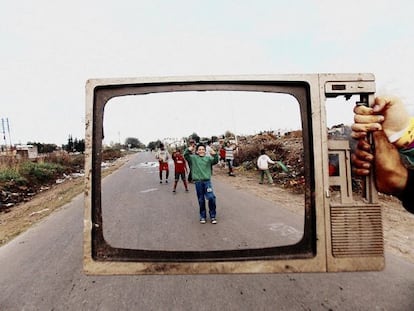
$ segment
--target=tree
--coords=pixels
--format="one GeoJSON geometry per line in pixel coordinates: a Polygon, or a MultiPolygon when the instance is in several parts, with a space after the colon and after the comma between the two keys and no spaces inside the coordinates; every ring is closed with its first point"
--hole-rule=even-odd
{"type": "Polygon", "coordinates": [[[231,132],[228,130],[227,130],[224,135],[226,139],[233,138],[236,136],[231,132]]]}
{"type": "Polygon", "coordinates": [[[216,136],[213,136],[212,135],[211,140],[212,143],[220,141],[218,140],[220,139],[216,136]]]}
{"type": "Polygon", "coordinates": [[[142,144],[138,138],[131,137],[127,137],[125,141],[125,145],[130,147],[131,148],[145,148],[145,145],[143,143],[142,144]]]}
{"type": "Polygon", "coordinates": [[[73,139],[72,135],[69,135],[67,145],[63,145],[62,148],[68,152],[82,152],[82,154],[85,150],[85,140],[83,139],[78,140],[77,138],[73,139]]]}
{"type": "Polygon", "coordinates": [[[147,146],[147,148],[151,150],[151,151],[156,149],[159,148],[159,147],[161,143],[161,141],[159,140],[155,141],[151,141],[147,146]]]}
{"type": "Polygon", "coordinates": [[[195,133],[192,133],[189,137],[189,139],[194,139],[195,142],[198,143],[200,142],[200,139],[199,135],[194,132],[195,133]]]}
{"type": "Polygon", "coordinates": [[[85,150],[85,140],[83,139],[77,140],[79,139],[75,139],[74,144],[74,150],[78,152],[82,152],[82,154],[85,150]]]}
{"type": "Polygon", "coordinates": [[[72,152],[74,148],[72,135],[69,135],[68,140],[68,142],[64,149],[69,152],[72,152]]]}

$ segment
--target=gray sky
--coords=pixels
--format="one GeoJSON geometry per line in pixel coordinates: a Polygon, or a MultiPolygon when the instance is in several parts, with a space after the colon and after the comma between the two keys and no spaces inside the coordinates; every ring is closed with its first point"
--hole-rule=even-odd
{"type": "MultiPolygon", "coordinates": [[[[407,102],[410,112],[414,114],[414,96],[409,91],[413,81],[414,59],[414,21],[412,17],[414,1],[359,0],[337,1],[279,1],[275,0],[249,1],[237,0],[182,1],[138,1],[134,0],[122,1],[91,1],[7,0],[2,2],[0,13],[0,37],[2,44],[0,51],[0,118],[8,118],[12,143],[32,141],[61,144],[66,143],[69,136],[84,138],[85,84],[88,78],[100,78],[155,76],[310,73],[331,72],[371,72],[376,75],[378,91],[399,94],[407,102]]],[[[150,135],[157,128],[163,128],[165,135],[188,135],[199,128],[208,135],[221,134],[220,122],[230,125],[227,129],[242,133],[259,130],[276,129],[281,126],[269,124],[255,115],[247,121],[235,113],[236,109],[224,111],[223,106],[213,109],[221,114],[208,113],[205,118],[186,114],[189,110],[182,106],[184,119],[198,119],[193,127],[181,127],[183,117],[171,113],[159,114],[153,117],[149,110],[143,115],[138,110],[135,120],[143,128],[124,128],[114,115],[112,133],[108,140],[123,140],[130,135],[144,142],[157,138],[150,135]]],[[[345,112],[335,109],[330,114],[333,123],[352,123],[352,106],[345,112]]],[[[162,98],[162,102],[175,102],[178,108],[180,100],[162,98]]],[[[147,107],[156,105],[149,96],[147,107]]],[[[255,107],[250,107],[243,115],[251,114],[255,107]]],[[[229,100],[226,109],[238,101],[229,100]]]]}

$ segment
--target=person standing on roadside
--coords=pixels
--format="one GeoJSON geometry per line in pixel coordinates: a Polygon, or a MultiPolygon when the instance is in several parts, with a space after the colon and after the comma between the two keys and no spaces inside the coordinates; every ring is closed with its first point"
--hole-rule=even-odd
{"type": "MultiPolygon", "coordinates": [[[[191,162],[187,161],[188,163],[189,170],[188,177],[188,182],[191,183],[193,182],[192,173],[191,162]]],[[[191,149],[193,154],[194,154],[196,145],[194,139],[190,139],[189,142],[189,147],[193,147],[191,149]]]]}
{"type": "Polygon", "coordinates": [[[189,146],[184,152],[184,156],[188,163],[191,163],[192,173],[193,180],[195,184],[196,193],[199,205],[199,218],[201,224],[205,224],[207,216],[206,213],[206,199],[208,200],[208,204],[210,219],[212,224],[217,224],[216,213],[216,197],[214,193],[211,181],[211,166],[218,163],[218,156],[214,149],[211,150],[211,156],[206,156],[206,148],[204,144],[199,144],[194,151],[194,146],[189,146]]]}
{"type": "Polygon", "coordinates": [[[219,158],[220,166],[221,168],[225,167],[226,153],[226,149],[225,151],[224,145],[221,145],[219,152],[219,158]]]}
{"type": "Polygon", "coordinates": [[[260,171],[260,184],[263,184],[264,180],[264,174],[267,177],[269,184],[273,184],[273,179],[270,173],[269,168],[269,164],[274,164],[276,163],[272,160],[270,158],[265,152],[265,149],[261,149],[260,154],[261,152],[261,154],[257,160],[257,165],[260,171]]]}
{"type": "Polygon", "coordinates": [[[164,144],[163,145],[161,142],[160,147],[155,156],[156,158],[159,162],[159,176],[160,182],[162,185],[162,181],[163,171],[166,171],[165,178],[165,183],[168,183],[169,171],[169,164],[168,166],[169,154],[167,149],[166,151],[164,144]]]}
{"type": "Polygon", "coordinates": [[[176,189],[180,176],[182,180],[185,188],[185,191],[188,192],[188,187],[186,179],[186,173],[187,169],[186,165],[186,161],[181,153],[180,149],[177,149],[175,153],[173,153],[172,158],[174,162],[175,178],[173,189],[173,193],[176,193],[176,189]]]}
{"type": "Polygon", "coordinates": [[[225,157],[229,172],[228,173],[229,176],[235,176],[233,172],[234,151],[236,148],[236,146],[235,145],[231,145],[230,142],[227,142],[225,148],[225,157]]]}

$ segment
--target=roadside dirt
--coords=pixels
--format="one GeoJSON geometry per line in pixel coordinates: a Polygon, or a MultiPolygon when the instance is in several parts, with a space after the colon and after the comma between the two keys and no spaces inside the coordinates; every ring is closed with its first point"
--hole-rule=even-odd
{"type": "Polygon", "coordinates": [[[46,190],[41,192],[35,196],[28,202],[19,204],[5,212],[0,213],[0,246],[6,243],[38,222],[49,215],[57,209],[72,200],[77,195],[83,191],[83,178],[79,178],[75,179],[69,180],[61,184],[57,184],[46,190]]]}
{"type": "MultiPolygon", "coordinates": [[[[56,185],[45,191],[37,195],[30,201],[24,204],[20,204],[6,213],[0,213],[0,246],[6,243],[58,209],[83,191],[83,178],[69,180],[64,183],[56,185]]],[[[380,203],[383,209],[383,220],[385,249],[390,252],[414,263],[414,215],[409,213],[403,208],[398,200],[390,196],[380,195],[380,203]]],[[[303,203],[303,198],[301,194],[294,194],[289,190],[276,186],[272,186],[265,184],[262,185],[258,183],[258,171],[246,171],[235,168],[236,177],[228,177],[226,169],[214,168],[214,177],[235,187],[252,193],[258,196],[274,202],[282,202],[285,207],[298,214],[302,213],[301,207],[303,203]]],[[[130,157],[125,157],[116,161],[109,169],[105,170],[105,174],[109,174],[127,161],[130,157]]]]}
{"type": "MultiPolygon", "coordinates": [[[[16,205],[9,209],[0,213],[0,246],[5,244],[21,233],[25,231],[38,222],[49,215],[62,206],[70,202],[74,197],[83,192],[84,182],[84,177],[79,177],[77,178],[71,178],[66,180],[62,183],[53,185],[48,189],[36,194],[30,201],[16,205]]],[[[106,176],[118,168],[127,161],[128,161],[131,155],[129,155],[118,159],[108,165],[102,172],[103,176],[106,176]]]]}

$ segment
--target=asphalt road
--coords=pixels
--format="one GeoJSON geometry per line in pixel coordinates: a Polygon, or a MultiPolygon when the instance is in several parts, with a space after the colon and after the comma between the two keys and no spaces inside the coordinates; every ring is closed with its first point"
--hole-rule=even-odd
{"type": "MultiPolygon", "coordinates": [[[[386,254],[386,270],[379,272],[224,275],[136,276],[86,276],[82,271],[83,196],[79,195],[71,202],[0,249],[0,310],[414,310],[414,265],[390,254],[386,254]]],[[[149,154],[140,154],[116,172],[105,179],[103,185],[103,211],[105,234],[113,245],[125,247],[145,247],[157,249],[204,250],[266,246],[262,240],[270,240],[279,245],[289,244],[300,238],[301,218],[274,206],[271,210],[264,202],[258,202],[255,197],[221,183],[213,181],[218,200],[218,224],[199,224],[197,206],[194,190],[190,185],[190,193],[185,193],[181,182],[175,195],[171,193],[172,174],[169,185],[158,183],[157,168],[151,166],[149,154]]]]}
{"type": "Polygon", "coordinates": [[[218,250],[277,246],[291,244],[300,240],[302,234],[304,217],[290,212],[281,205],[277,206],[267,200],[258,201],[257,197],[246,193],[241,189],[235,189],[224,183],[213,182],[213,186],[217,199],[217,218],[220,225],[200,225],[199,221],[198,204],[193,183],[189,185],[189,192],[185,192],[183,184],[180,179],[175,195],[172,192],[174,175],[172,162],[170,165],[169,184],[165,183],[165,172],[162,185],[159,183],[158,168],[151,153],[142,153],[132,159],[129,163],[118,170],[103,182],[102,191],[103,226],[106,239],[112,246],[127,248],[132,248],[172,250],[218,250]]]}

